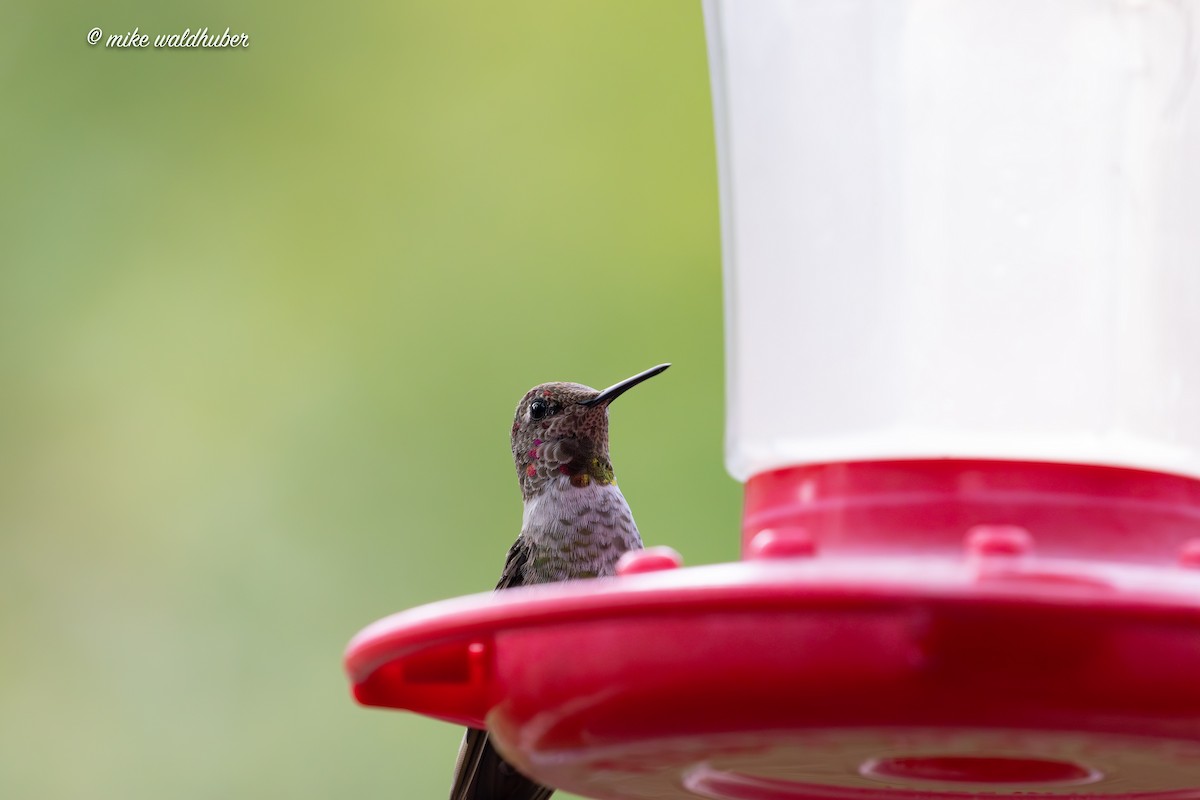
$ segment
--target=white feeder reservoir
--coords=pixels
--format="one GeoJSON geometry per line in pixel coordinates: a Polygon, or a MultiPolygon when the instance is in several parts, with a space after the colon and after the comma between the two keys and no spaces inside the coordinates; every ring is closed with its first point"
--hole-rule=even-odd
{"type": "Polygon", "coordinates": [[[1196,3],[1118,0],[760,0],[707,4],[721,178],[728,337],[728,465],[737,478],[796,464],[904,458],[1001,458],[1125,466],[1200,477],[1200,110],[1197,103],[1196,3]]]}

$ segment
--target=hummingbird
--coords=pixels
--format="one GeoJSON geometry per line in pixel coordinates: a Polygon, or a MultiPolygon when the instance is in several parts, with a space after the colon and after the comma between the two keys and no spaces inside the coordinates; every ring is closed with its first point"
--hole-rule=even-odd
{"type": "MultiPolygon", "coordinates": [[[[612,401],[634,386],[666,370],[671,364],[661,364],[599,391],[584,385],[564,382],[543,383],[529,390],[517,405],[511,431],[511,446],[524,506],[522,530],[508,552],[497,590],[535,584],[614,575],[619,558],[628,551],[642,548],[642,541],[626,500],[616,484],[609,452],[608,408],[612,401]]],[[[554,790],[526,778],[494,749],[486,730],[468,729],[459,751],[449,800],[547,800],[554,790]]]]}

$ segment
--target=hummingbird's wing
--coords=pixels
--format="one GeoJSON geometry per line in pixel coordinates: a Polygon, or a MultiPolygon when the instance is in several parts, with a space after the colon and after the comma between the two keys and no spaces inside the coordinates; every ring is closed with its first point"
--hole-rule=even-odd
{"type": "MultiPolygon", "coordinates": [[[[492,745],[487,730],[467,729],[459,751],[450,800],[547,800],[555,790],[536,783],[525,777],[513,766],[502,758],[492,745]]],[[[496,589],[500,590],[522,585],[525,564],[529,556],[528,541],[519,536],[508,553],[502,574],[496,589]]]]}
{"type": "Polygon", "coordinates": [[[523,535],[518,537],[507,553],[506,559],[500,580],[497,584],[496,590],[518,587],[523,584],[524,569],[530,554],[529,543],[523,535]]]}

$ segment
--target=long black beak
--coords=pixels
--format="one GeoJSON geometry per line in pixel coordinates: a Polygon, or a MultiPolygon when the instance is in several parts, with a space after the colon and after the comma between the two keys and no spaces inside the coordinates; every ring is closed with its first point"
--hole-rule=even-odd
{"type": "Polygon", "coordinates": [[[607,405],[630,388],[664,371],[669,367],[671,363],[664,363],[651,368],[611,386],[605,389],[592,399],[580,402],[579,405],[586,406],[607,405]]]}

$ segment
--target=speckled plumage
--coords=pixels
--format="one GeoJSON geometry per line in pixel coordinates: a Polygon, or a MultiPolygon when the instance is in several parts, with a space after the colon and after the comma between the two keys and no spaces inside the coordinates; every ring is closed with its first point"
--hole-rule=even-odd
{"type": "Polygon", "coordinates": [[[614,574],[617,561],[624,552],[643,546],[627,502],[615,482],[592,480],[580,487],[567,474],[551,478],[540,492],[526,501],[522,534],[530,550],[523,571],[523,584],[541,583],[614,574]]]}
{"type": "MultiPolygon", "coordinates": [[[[509,551],[497,590],[516,586],[613,575],[620,556],[643,545],[626,500],[617,486],[609,454],[607,405],[628,388],[664,370],[668,365],[661,365],[601,391],[577,383],[544,383],[528,391],[516,408],[511,434],[512,452],[524,503],[522,530],[509,551]]],[[[467,730],[458,758],[450,800],[546,800],[553,790],[527,779],[495,751],[485,730],[467,730]]]]}

